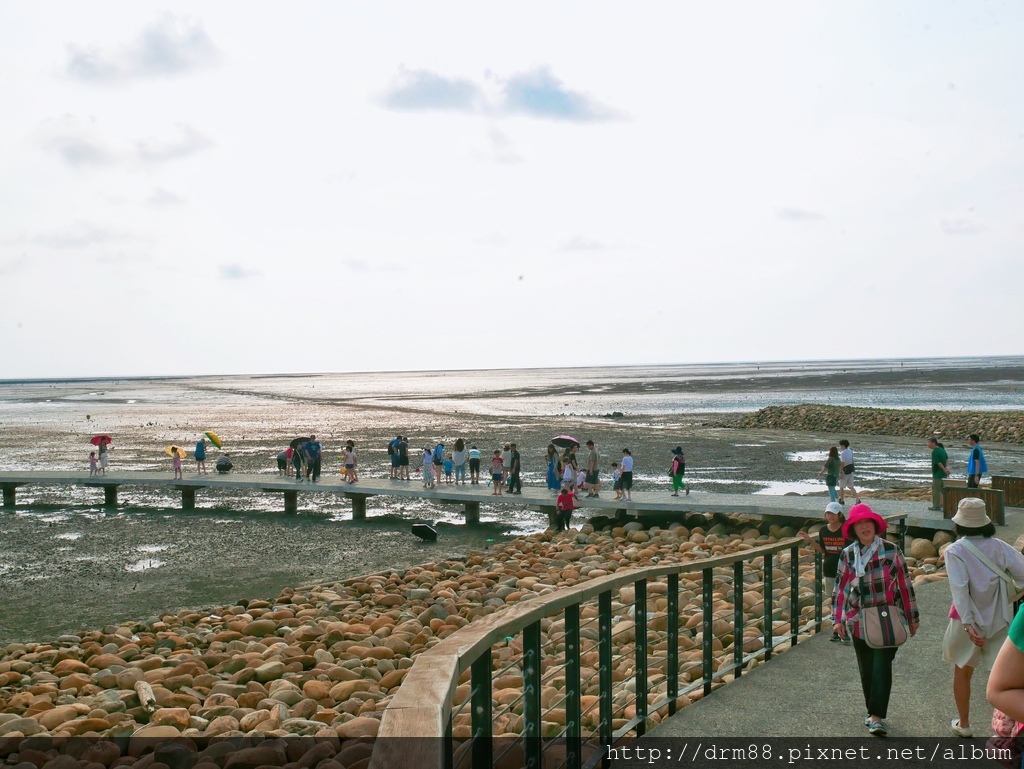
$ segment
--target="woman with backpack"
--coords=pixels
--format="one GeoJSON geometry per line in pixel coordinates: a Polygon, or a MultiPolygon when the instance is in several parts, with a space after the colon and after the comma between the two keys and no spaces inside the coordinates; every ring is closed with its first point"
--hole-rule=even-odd
{"type": "Polygon", "coordinates": [[[958,539],[947,548],[944,555],[952,597],[949,623],[943,641],[943,658],[954,665],[953,694],[958,716],[951,721],[951,732],[961,738],[971,738],[974,733],[969,720],[971,681],[974,670],[983,663],[990,668],[1007,634],[1007,630],[1013,618],[1013,602],[1016,592],[1014,584],[1024,584],[1024,556],[1010,545],[995,537],[995,527],[987,515],[984,500],[966,497],[960,501],[953,521],[958,539]]]}
{"type": "Polygon", "coordinates": [[[689,496],[690,490],[684,479],[685,471],[685,456],[681,447],[678,446],[672,450],[673,458],[670,468],[670,477],[672,478],[673,490],[672,496],[679,496],[679,492],[680,488],[685,488],[685,494],[689,496]]]}

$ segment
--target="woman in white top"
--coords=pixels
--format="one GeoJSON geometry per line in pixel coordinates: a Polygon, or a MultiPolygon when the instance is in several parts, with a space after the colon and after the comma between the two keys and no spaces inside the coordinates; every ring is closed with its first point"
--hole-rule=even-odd
{"type": "Polygon", "coordinates": [[[422,479],[424,488],[434,488],[435,484],[433,464],[434,456],[433,450],[428,447],[424,449],[422,457],[422,479]]]}
{"type": "Polygon", "coordinates": [[[455,441],[452,457],[455,474],[455,483],[465,485],[466,479],[466,469],[467,453],[464,440],[460,438],[455,441]]]}
{"type": "Polygon", "coordinates": [[[1002,540],[994,537],[995,527],[986,514],[984,500],[966,497],[960,501],[956,515],[952,518],[959,538],[947,548],[944,555],[952,597],[950,620],[943,642],[943,657],[954,666],[953,691],[958,717],[952,720],[951,731],[958,736],[968,738],[974,736],[969,720],[971,681],[974,670],[981,662],[990,668],[1004,640],[1013,617],[1012,597],[1013,583],[1024,584],[1024,556],[1002,540]]]}

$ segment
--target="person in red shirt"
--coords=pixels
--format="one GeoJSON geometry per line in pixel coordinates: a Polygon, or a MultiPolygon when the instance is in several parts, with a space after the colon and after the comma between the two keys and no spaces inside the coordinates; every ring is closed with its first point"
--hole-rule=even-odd
{"type": "Polygon", "coordinates": [[[556,531],[560,532],[569,528],[572,512],[575,506],[575,500],[574,493],[566,486],[562,486],[559,496],[556,499],[556,531]]]}

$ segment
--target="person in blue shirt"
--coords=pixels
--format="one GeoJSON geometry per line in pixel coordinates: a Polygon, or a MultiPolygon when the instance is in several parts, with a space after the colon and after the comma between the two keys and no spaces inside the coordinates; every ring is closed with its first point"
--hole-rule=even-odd
{"type": "Polygon", "coordinates": [[[316,483],[321,475],[321,464],[322,444],[317,440],[315,435],[312,435],[307,443],[302,446],[307,460],[307,466],[306,473],[311,482],[316,483]]]}
{"type": "Polygon", "coordinates": [[[971,448],[967,464],[967,488],[978,488],[982,475],[988,472],[987,464],[982,450],[980,446],[980,436],[977,434],[971,434],[968,439],[968,443],[971,448]]]}
{"type": "Polygon", "coordinates": [[[197,473],[206,473],[207,471],[205,467],[206,451],[205,438],[200,438],[196,445],[194,455],[197,465],[197,473]]]}

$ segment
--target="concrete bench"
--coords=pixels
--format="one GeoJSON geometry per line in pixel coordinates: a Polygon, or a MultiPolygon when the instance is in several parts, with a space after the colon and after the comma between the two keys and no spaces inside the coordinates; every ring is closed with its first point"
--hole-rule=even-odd
{"type": "Polygon", "coordinates": [[[961,499],[972,497],[984,500],[987,514],[994,523],[1005,526],[1004,495],[1003,490],[984,488],[968,488],[964,486],[943,486],[943,502],[944,518],[950,519],[956,514],[957,506],[961,499]]]}
{"type": "Polygon", "coordinates": [[[1002,491],[1004,496],[1004,504],[1013,507],[1024,507],[1024,477],[1006,476],[998,476],[992,475],[992,488],[997,489],[1002,491]]]}

